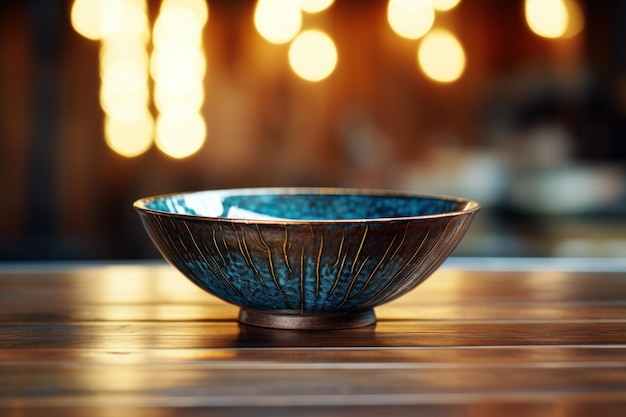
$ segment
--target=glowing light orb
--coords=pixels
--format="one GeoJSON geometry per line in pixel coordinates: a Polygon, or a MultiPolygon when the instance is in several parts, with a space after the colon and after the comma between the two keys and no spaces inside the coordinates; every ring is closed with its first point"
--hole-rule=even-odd
{"type": "Polygon", "coordinates": [[[299,2],[295,0],[258,0],[254,14],[254,23],[256,28],[260,35],[268,41],[275,44],[281,44],[289,42],[297,35],[301,28],[302,22],[302,14],[300,8],[299,2]]]}
{"type": "Polygon", "coordinates": [[[392,29],[400,36],[410,39],[417,39],[423,36],[432,28],[435,18],[435,11],[431,0],[390,0],[388,4],[387,13],[388,22],[392,29]]]}
{"type": "Polygon", "coordinates": [[[334,70],[337,64],[337,51],[334,43],[330,37],[322,31],[316,30],[307,30],[300,33],[292,43],[289,49],[289,62],[292,69],[299,77],[312,82],[320,81],[328,77],[334,70]]]}
{"type": "Polygon", "coordinates": [[[137,115],[137,117],[132,119],[121,120],[109,117],[105,118],[105,140],[107,144],[112,150],[121,155],[127,157],[135,157],[142,154],[148,150],[152,144],[152,141],[154,129],[152,116],[146,111],[142,114],[137,115]]]}
{"type": "Polygon", "coordinates": [[[460,2],[460,0],[432,0],[434,8],[439,11],[447,11],[452,9],[456,7],[460,2]]]}
{"type": "Polygon", "coordinates": [[[318,13],[326,9],[331,6],[334,2],[334,0],[300,0],[300,7],[302,11],[309,13],[318,13]]]}
{"type": "Polygon", "coordinates": [[[418,65],[427,76],[433,80],[444,83],[449,83],[457,80],[463,74],[466,64],[466,56],[463,47],[453,34],[446,30],[438,29],[432,31],[425,36],[418,49],[418,65]]]}
{"type": "Polygon", "coordinates": [[[81,35],[89,39],[98,40],[113,32],[120,21],[122,16],[123,5],[122,0],[76,0],[72,6],[70,14],[72,26],[81,35]]]}
{"type": "Polygon", "coordinates": [[[563,36],[567,30],[569,22],[569,13],[564,0],[525,0],[524,10],[527,23],[530,29],[537,35],[548,38],[558,38],[563,36]]]}
{"type": "Polygon", "coordinates": [[[171,157],[178,159],[190,156],[197,152],[205,142],[206,132],[206,126],[203,118],[199,113],[181,112],[168,112],[158,116],[156,123],[156,135],[155,142],[157,146],[162,152],[171,157]]]}

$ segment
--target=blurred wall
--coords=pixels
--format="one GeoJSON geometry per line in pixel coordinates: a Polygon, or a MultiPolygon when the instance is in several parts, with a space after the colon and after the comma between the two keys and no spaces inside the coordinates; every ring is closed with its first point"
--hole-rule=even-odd
{"type": "MultiPolygon", "coordinates": [[[[568,39],[550,40],[533,35],[524,21],[522,1],[464,0],[455,10],[437,16],[437,24],[452,28],[465,47],[468,63],[461,80],[448,85],[429,81],[415,66],[415,44],[392,33],[385,17],[385,0],[339,0],[327,11],[306,21],[331,33],[339,51],[339,65],[329,79],[313,84],[297,78],[288,67],[286,45],[270,45],[258,35],[252,23],[254,1],[209,0],[210,17],[203,36],[208,65],[205,81],[206,97],[203,112],[208,128],[207,142],[197,154],[182,160],[171,159],[154,148],[135,158],[123,158],[106,147],[103,136],[103,114],[99,105],[98,44],[80,36],[69,24],[71,1],[4,1],[0,6],[0,186],[3,191],[0,221],[0,259],[130,259],[158,257],[130,205],[135,199],[152,194],[213,188],[268,186],[338,186],[405,189],[422,192],[458,195],[479,200],[486,208],[457,254],[476,256],[626,256],[626,204],[624,179],[626,96],[625,3],[620,1],[581,1],[586,23],[582,33],[568,39]]],[[[160,2],[150,1],[150,16],[154,20],[160,2]]]]}

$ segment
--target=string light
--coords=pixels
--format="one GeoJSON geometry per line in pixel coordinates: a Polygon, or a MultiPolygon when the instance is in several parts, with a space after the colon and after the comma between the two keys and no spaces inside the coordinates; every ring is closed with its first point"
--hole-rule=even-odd
{"type": "Polygon", "coordinates": [[[575,36],[580,33],[583,29],[585,25],[585,20],[583,12],[580,5],[577,0],[564,0],[568,13],[568,26],[563,36],[565,38],[569,38],[575,36]]]}
{"type": "Polygon", "coordinates": [[[526,21],[530,29],[539,36],[549,38],[567,38],[577,35],[584,28],[584,16],[579,4],[576,0],[525,0],[524,5],[524,9],[526,21]]]}
{"type": "Polygon", "coordinates": [[[146,69],[139,60],[134,60],[127,58],[119,57],[116,59],[112,59],[101,71],[100,103],[105,113],[106,117],[127,121],[148,112],[149,100],[149,93],[146,73],[146,69]]]}
{"type": "Polygon", "coordinates": [[[152,143],[152,139],[154,132],[154,122],[151,114],[146,112],[133,117],[117,118],[107,117],[105,120],[105,140],[108,146],[117,153],[126,157],[134,157],[140,155],[148,150],[152,143]]]}
{"type": "Polygon", "coordinates": [[[317,30],[307,30],[300,33],[291,44],[289,50],[289,62],[292,69],[298,76],[308,81],[316,82],[327,78],[335,69],[337,62],[337,51],[334,43],[330,37],[324,32],[317,30]]]}
{"type": "Polygon", "coordinates": [[[156,121],[156,132],[155,143],[162,152],[173,158],[182,158],[192,155],[202,147],[206,138],[206,124],[200,113],[204,99],[203,81],[206,70],[206,60],[202,43],[202,32],[208,18],[208,9],[204,0],[163,0],[154,28],[153,42],[154,48],[150,65],[150,72],[154,81],[154,103],[160,114],[156,121]]]}
{"type": "Polygon", "coordinates": [[[254,22],[258,32],[268,41],[275,44],[283,44],[291,41],[288,54],[289,63],[292,70],[295,74],[306,81],[315,82],[325,79],[334,71],[337,63],[337,50],[332,38],[321,30],[306,30],[301,32],[302,20],[302,12],[311,13],[318,13],[325,10],[333,4],[334,0],[257,0],[254,17],[254,22]]]}
{"type": "Polygon", "coordinates": [[[439,82],[446,83],[456,81],[462,74],[464,70],[466,62],[465,52],[461,44],[451,32],[441,29],[437,29],[428,33],[422,41],[418,49],[418,63],[423,72],[431,79],[439,82]]]}
{"type": "Polygon", "coordinates": [[[392,29],[400,36],[410,39],[418,39],[428,32],[432,28],[435,18],[435,11],[431,0],[390,0],[388,4],[387,13],[388,22],[392,29]]]}
{"type": "Polygon", "coordinates": [[[206,136],[206,125],[202,116],[198,112],[178,111],[168,111],[159,115],[156,122],[156,134],[155,141],[158,148],[170,157],[178,159],[187,157],[197,152],[203,144],[206,136]]]}
{"type": "Polygon", "coordinates": [[[151,36],[148,20],[146,0],[75,0],[71,12],[72,23],[76,31],[87,38],[101,41],[100,62],[100,75],[101,79],[100,102],[105,115],[104,126],[105,141],[113,151],[126,157],[134,157],[146,152],[154,142],[161,151],[174,158],[183,158],[196,152],[204,143],[206,132],[206,125],[200,113],[204,100],[203,80],[206,72],[206,61],[202,44],[202,30],[208,19],[208,9],[205,0],[163,0],[154,28],[152,37],[154,48],[150,58],[147,49],[151,36]],[[154,81],[154,105],[160,113],[156,123],[150,112],[150,100],[149,81],[151,75],[154,81]]]}
{"type": "Polygon", "coordinates": [[[456,7],[460,2],[460,0],[432,0],[434,8],[438,11],[448,11],[456,7]]]}
{"type": "Polygon", "coordinates": [[[299,3],[294,0],[258,0],[256,6],[254,14],[254,23],[259,34],[269,42],[276,44],[283,44],[292,40],[301,29],[302,21],[302,15],[299,3]]]}
{"type": "Polygon", "coordinates": [[[525,0],[524,8],[527,24],[534,33],[540,36],[550,38],[558,38],[563,36],[566,32],[568,26],[569,16],[567,8],[563,0],[525,0]]]}
{"type": "Polygon", "coordinates": [[[100,90],[100,103],[105,113],[104,128],[105,141],[112,150],[125,157],[135,157],[147,151],[151,147],[154,122],[149,110],[148,63],[146,46],[150,35],[145,0],[121,0],[119,14],[116,18],[114,27],[101,37],[100,68],[101,85],[100,90]]]}
{"type": "Polygon", "coordinates": [[[333,4],[335,0],[300,0],[300,7],[302,11],[309,13],[318,13],[325,10],[333,4]]]}
{"type": "MultiPolygon", "coordinates": [[[[114,151],[128,157],[140,155],[154,143],[165,153],[175,158],[187,157],[200,149],[206,138],[207,126],[200,113],[205,97],[203,82],[206,72],[206,59],[202,42],[202,33],[209,16],[206,0],[163,0],[152,33],[149,26],[146,0],[74,0],[70,13],[71,21],[75,30],[86,38],[101,41],[100,64],[101,89],[100,102],[105,114],[105,141],[114,151]],[[155,122],[150,113],[149,79],[150,75],[154,81],[153,100],[159,116],[155,122]],[[148,42],[153,41],[153,55],[148,54],[148,42]]],[[[269,42],[279,44],[290,42],[288,57],[291,69],[302,79],[313,82],[324,80],[335,70],[338,58],[337,49],[331,37],[320,30],[302,30],[302,13],[319,13],[332,5],[334,0],[257,0],[254,15],[254,23],[258,32],[269,42]]],[[[418,47],[417,64],[426,76],[438,82],[448,83],[458,80],[465,70],[466,56],[462,45],[450,31],[433,28],[436,12],[452,10],[461,0],[389,0],[387,10],[388,24],[398,35],[410,39],[422,39],[418,47]]],[[[584,26],[584,16],[577,0],[524,0],[524,13],[529,28],[539,36],[550,38],[571,37],[579,33],[584,26]]]]}
{"type": "Polygon", "coordinates": [[[435,11],[449,11],[459,4],[461,0],[389,0],[387,10],[387,19],[390,26],[398,36],[410,39],[422,39],[418,46],[417,57],[417,65],[428,78],[437,82],[446,83],[454,82],[460,78],[465,69],[466,61],[465,51],[460,43],[452,33],[443,29],[432,29],[435,21],[435,11]]]}
{"type": "Polygon", "coordinates": [[[75,0],[72,6],[70,14],[72,24],[75,30],[83,36],[92,40],[99,40],[113,32],[121,19],[123,4],[123,0],[75,0]]]}

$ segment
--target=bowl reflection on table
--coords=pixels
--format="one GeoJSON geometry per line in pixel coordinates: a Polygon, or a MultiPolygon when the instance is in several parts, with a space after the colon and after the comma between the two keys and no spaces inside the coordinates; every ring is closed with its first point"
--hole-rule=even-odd
{"type": "Polygon", "coordinates": [[[479,207],[476,202],[456,198],[420,195],[395,191],[316,188],[267,188],[219,190],[172,194],[144,198],[134,203],[148,234],[164,257],[194,283],[215,296],[241,307],[238,321],[255,326],[291,329],[328,329],[358,327],[373,324],[376,320],[373,308],[398,297],[415,288],[437,269],[461,240],[479,207]]]}

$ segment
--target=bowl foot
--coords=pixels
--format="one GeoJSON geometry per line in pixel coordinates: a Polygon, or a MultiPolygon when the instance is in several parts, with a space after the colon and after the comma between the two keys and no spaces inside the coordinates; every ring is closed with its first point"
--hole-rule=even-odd
{"type": "Polygon", "coordinates": [[[297,311],[264,311],[242,308],[239,313],[239,322],[243,324],[267,328],[297,330],[326,330],[356,328],[370,325],[376,323],[376,316],[373,309],[341,313],[308,314],[297,311]]]}

